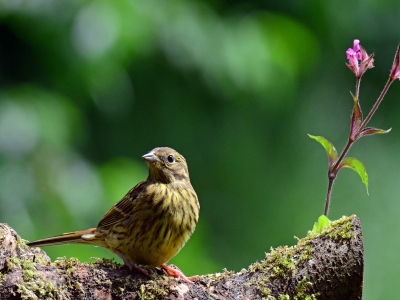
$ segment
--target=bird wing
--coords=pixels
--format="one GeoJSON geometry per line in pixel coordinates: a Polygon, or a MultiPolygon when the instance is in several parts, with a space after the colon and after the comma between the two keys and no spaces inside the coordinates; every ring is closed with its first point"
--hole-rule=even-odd
{"type": "Polygon", "coordinates": [[[141,192],[145,189],[146,185],[146,181],[143,181],[130,190],[127,194],[108,211],[102,218],[98,224],[97,228],[103,228],[108,227],[116,223],[128,218],[132,216],[133,211],[136,204],[136,200],[141,192]]]}

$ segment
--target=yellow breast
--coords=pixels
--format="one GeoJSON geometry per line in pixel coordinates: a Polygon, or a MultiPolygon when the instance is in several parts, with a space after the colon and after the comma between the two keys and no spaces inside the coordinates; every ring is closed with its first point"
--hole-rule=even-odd
{"type": "Polygon", "coordinates": [[[192,187],[184,187],[159,183],[150,184],[144,192],[147,196],[145,197],[138,197],[133,214],[129,219],[110,228],[106,241],[110,248],[120,250],[132,263],[156,267],[165,263],[178,253],[187,241],[194,230],[198,220],[199,210],[199,205],[197,196],[192,187]]]}

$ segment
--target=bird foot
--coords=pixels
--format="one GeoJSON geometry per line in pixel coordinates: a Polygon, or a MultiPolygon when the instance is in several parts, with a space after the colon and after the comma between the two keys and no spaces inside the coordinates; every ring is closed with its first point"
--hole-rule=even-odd
{"type": "Polygon", "coordinates": [[[138,270],[139,271],[145,275],[148,275],[148,271],[144,268],[138,266],[134,264],[128,259],[117,249],[114,250],[114,251],[124,262],[127,267],[132,271],[134,269],[138,270]]]}
{"type": "Polygon", "coordinates": [[[160,265],[160,268],[162,268],[166,270],[167,274],[169,277],[180,278],[189,283],[194,283],[190,280],[194,280],[198,277],[197,276],[187,277],[179,270],[174,269],[163,264],[164,265],[160,265]]]}
{"type": "MultiPolygon", "coordinates": [[[[180,278],[189,283],[193,284],[194,283],[190,280],[196,280],[198,276],[187,277],[179,270],[174,269],[164,264],[159,266],[162,268],[166,270],[167,274],[169,277],[180,278]]],[[[114,249],[114,253],[118,255],[124,262],[127,267],[131,270],[135,269],[144,274],[145,275],[149,275],[148,271],[144,268],[138,266],[134,264],[121,253],[118,249],[114,249]]]]}

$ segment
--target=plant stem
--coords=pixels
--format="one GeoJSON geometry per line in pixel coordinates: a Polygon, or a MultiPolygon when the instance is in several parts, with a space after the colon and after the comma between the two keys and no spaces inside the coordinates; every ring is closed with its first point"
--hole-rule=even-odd
{"type": "Polygon", "coordinates": [[[335,172],[337,168],[340,164],[349,150],[354,141],[349,138],[347,143],[345,147],[337,161],[333,164],[331,169],[331,173],[335,173],[335,172]]]}
{"type": "MultiPolygon", "coordinates": [[[[362,123],[360,127],[355,134],[355,139],[353,140],[350,136],[346,145],[340,156],[336,162],[334,162],[329,171],[328,174],[329,181],[327,195],[324,214],[327,218],[328,214],[331,197],[332,187],[337,174],[337,170],[350,148],[353,143],[357,140],[359,135],[373,116],[388,90],[391,84],[394,80],[389,77],[389,79],[380,95],[375,104],[367,116],[362,123]]],[[[357,100],[359,96],[360,78],[357,78],[356,91],[356,96],[357,100]]]]}
{"type": "Polygon", "coordinates": [[[382,101],[391,84],[394,80],[391,78],[389,78],[389,79],[375,104],[368,115],[363,122],[360,127],[360,128],[357,133],[361,132],[362,130],[367,124],[375,112],[382,101]]]}
{"type": "MultiPolygon", "coordinates": [[[[382,101],[393,80],[390,77],[389,79],[380,95],[375,104],[365,119],[362,123],[360,127],[357,131],[355,135],[356,139],[354,140],[353,140],[349,137],[347,144],[339,158],[333,165],[331,171],[332,172],[336,171],[336,170],[344,158],[351,146],[355,141],[360,132],[363,130],[376,111],[378,107],[382,101]]],[[[357,85],[359,89],[359,79],[357,85]]],[[[355,93],[358,94],[358,91],[355,93]]],[[[359,98],[356,95],[357,99],[359,98]]]]}
{"type": "Polygon", "coordinates": [[[329,208],[331,197],[332,187],[335,179],[336,178],[328,175],[329,177],[328,189],[327,193],[327,197],[325,207],[324,214],[327,218],[328,216],[329,208]]]}
{"type": "Polygon", "coordinates": [[[360,84],[361,78],[357,78],[356,87],[356,96],[355,94],[356,99],[359,99],[359,94],[360,84]]]}

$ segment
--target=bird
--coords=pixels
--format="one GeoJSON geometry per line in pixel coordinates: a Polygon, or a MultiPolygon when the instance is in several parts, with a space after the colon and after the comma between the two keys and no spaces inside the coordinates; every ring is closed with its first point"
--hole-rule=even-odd
{"type": "Polygon", "coordinates": [[[182,279],[191,283],[196,276],[187,278],[181,271],[168,267],[166,263],[179,252],[191,236],[198,222],[200,207],[197,195],[190,182],[188,168],[185,158],[175,150],[167,147],[158,147],[141,157],[148,163],[149,174],[146,180],[139,183],[135,186],[118,202],[106,212],[95,228],[66,233],[57,236],[26,243],[31,247],[39,247],[68,244],[84,244],[104,247],[121,258],[130,270],[135,269],[148,276],[148,271],[144,266],[151,268],[159,267],[165,269],[168,276],[182,279]]]}

